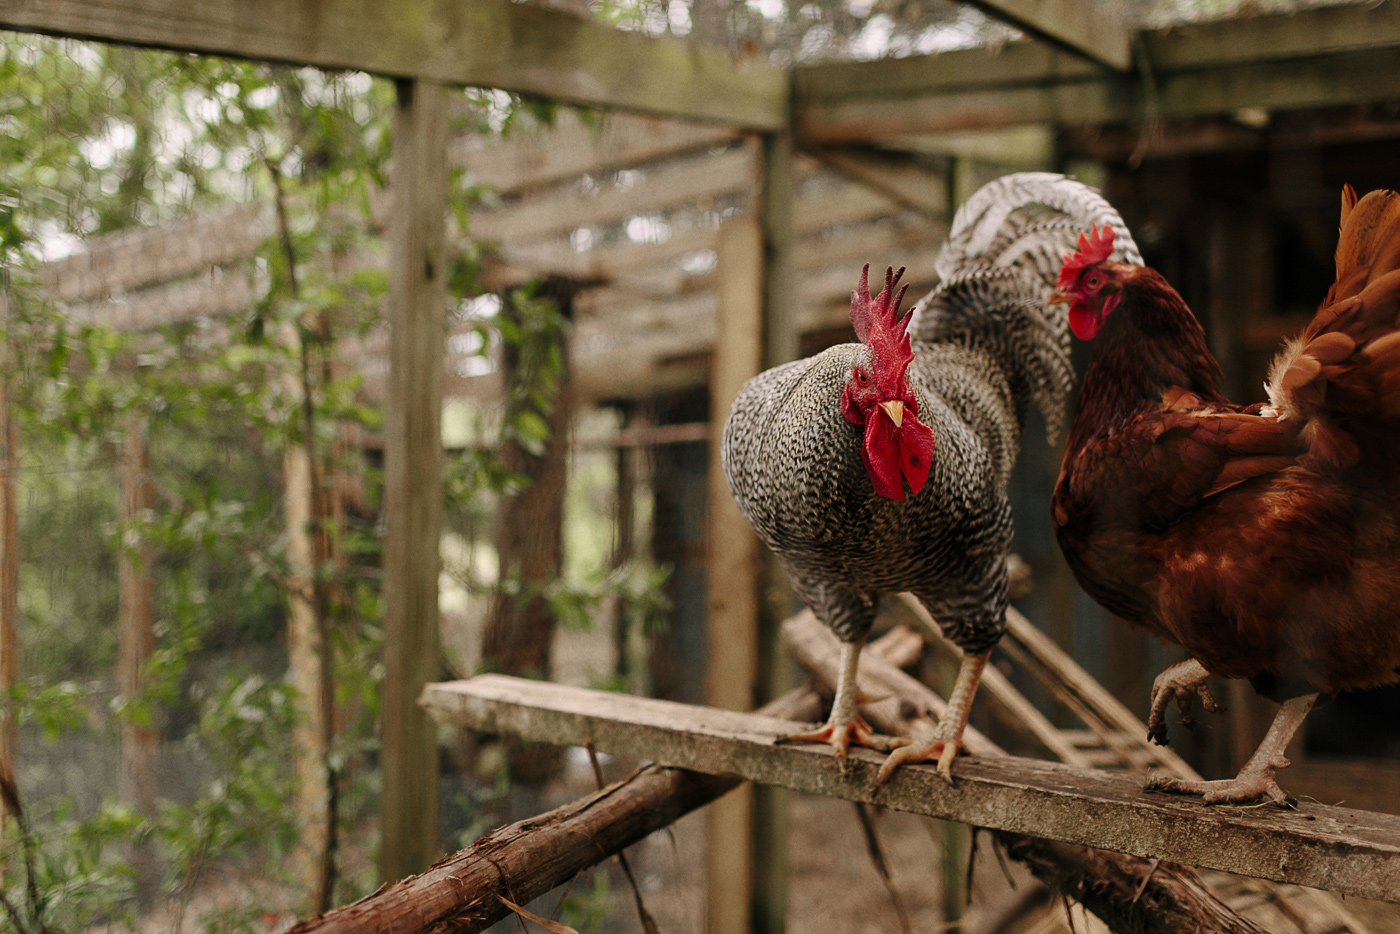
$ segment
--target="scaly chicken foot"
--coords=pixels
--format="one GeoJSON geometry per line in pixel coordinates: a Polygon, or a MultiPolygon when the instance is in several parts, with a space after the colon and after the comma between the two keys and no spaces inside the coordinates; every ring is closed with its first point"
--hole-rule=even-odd
{"type": "Polygon", "coordinates": [[[951,765],[957,754],[965,749],[962,739],[970,714],[971,702],[991,653],[987,651],[973,655],[965,655],[945,711],[932,733],[918,739],[899,738],[894,740],[895,748],[880,768],[875,783],[876,787],[883,785],[899,766],[907,762],[937,759],[937,773],[949,785],[953,784],[951,765]]]}
{"type": "Polygon", "coordinates": [[[856,643],[842,643],[840,669],[831,712],[826,725],[818,729],[779,737],[779,742],[810,742],[831,744],[838,760],[844,764],[848,757],[848,746],[852,742],[884,752],[893,749],[894,740],[876,733],[859,714],[858,705],[880,699],[867,695],[860,691],[857,682],[859,656],[864,644],[863,640],[856,643]]]}
{"type": "Polygon", "coordinates": [[[1228,780],[1192,781],[1166,777],[1153,777],[1144,790],[1203,795],[1204,804],[1251,804],[1267,798],[1282,807],[1296,807],[1296,800],[1281,789],[1274,778],[1275,770],[1287,768],[1290,764],[1283,752],[1310,710],[1318,695],[1314,694],[1289,699],[1282,705],[1263,741],[1236,777],[1228,780]]]}
{"type": "Polygon", "coordinates": [[[1175,699],[1184,725],[1191,729],[1196,724],[1190,704],[1193,697],[1199,697],[1205,710],[1211,713],[1221,713],[1225,709],[1215,700],[1206,680],[1209,674],[1201,663],[1195,659],[1190,659],[1170,667],[1157,676],[1152,687],[1151,708],[1148,720],[1148,736],[1151,741],[1162,746],[1168,745],[1165,711],[1170,702],[1175,699]]]}

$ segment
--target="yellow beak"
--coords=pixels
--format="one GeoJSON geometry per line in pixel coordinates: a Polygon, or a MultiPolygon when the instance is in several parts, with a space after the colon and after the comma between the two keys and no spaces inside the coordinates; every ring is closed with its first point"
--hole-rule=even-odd
{"type": "Polygon", "coordinates": [[[904,406],[901,400],[891,400],[878,403],[879,405],[886,413],[897,427],[901,427],[904,411],[904,406]]]}

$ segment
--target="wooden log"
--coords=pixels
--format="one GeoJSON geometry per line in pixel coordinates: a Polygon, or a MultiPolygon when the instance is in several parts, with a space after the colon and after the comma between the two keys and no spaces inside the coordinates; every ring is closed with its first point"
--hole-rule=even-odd
{"type": "Polygon", "coordinates": [[[886,785],[876,790],[872,783],[882,757],[868,750],[852,751],[846,770],[840,768],[829,748],[781,745],[777,738],[798,729],[789,721],[484,675],[469,681],[428,686],[422,702],[441,720],[462,726],[568,745],[592,743],[603,751],[651,759],[662,764],[737,774],[748,779],[1011,832],[1319,888],[1369,898],[1400,901],[1400,817],[1304,803],[1298,810],[1210,808],[1194,800],[1142,791],[1139,776],[1080,769],[1035,760],[973,756],[957,761],[953,787],[939,780],[932,765],[902,767],[886,785]]]}
{"type": "Polygon", "coordinates": [[[425,868],[438,854],[436,730],[414,701],[422,686],[438,677],[442,663],[439,645],[438,591],[442,453],[440,429],[447,277],[445,241],[447,92],[440,85],[399,82],[392,184],[397,200],[391,233],[390,353],[389,389],[385,423],[384,540],[385,672],[382,694],[381,880],[394,880],[425,868]]]}
{"type": "Polygon", "coordinates": [[[678,39],[649,37],[535,5],[514,4],[506,0],[476,0],[469,4],[444,4],[431,0],[404,0],[391,6],[365,0],[0,0],[0,28],[332,69],[354,69],[395,78],[418,79],[441,84],[497,88],[588,106],[623,109],[725,124],[747,129],[772,130],[786,125],[787,74],[759,59],[737,68],[728,51],[678,39]]]}

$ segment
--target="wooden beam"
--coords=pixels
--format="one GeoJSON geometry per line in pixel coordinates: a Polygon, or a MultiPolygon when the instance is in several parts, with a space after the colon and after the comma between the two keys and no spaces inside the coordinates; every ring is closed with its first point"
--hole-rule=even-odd
{"type": "Polygon", "coordinates": [[[630,188],[613,188],[600,193],[585,193],[572,190],[561,191],[526,199],[498,210],[480,212],[472,219],[471,234],[474,238],[519,241],[566,232],[583,225],[601,225],[633,215],[662,209],[681,203],[712,198],[744,190],[749,181],[748,158],[741,149],[714,156],[705,155],[675,160],[646,171],[639,182],[630,188]]]}
{"type": "Polygon", "coordinates": [[[390,233],[389,388],[385,420],[384,513],[387,521],[384,544],[385,670],[382,692],[382,769],[380,879],[389,882],[426,868],[438,854],[438,760],[435,728],[414,702],[423,685],[438,678],[442,664],[439,642],[438,580],[442,498],[441,396],[448,273],[445,246],[447,90],[439,85],[401,80],[397,90],[392,187],[397,199],[390,233]]]}
{"type": "Polygon", "coordinates": [[[567,745],[593,744],[600,750],[698,770],[739,775],[751,780],[1049,839],[1383,900],[1400,901],[1400,817],[1303,803],[1298,810],[1212,808],[1190,799],[1141,791],[1141,777],[1011,757],[962,759],[954,766],[955,785],[944,784],[932,765],[905,766],[880,790],[872,786],[882,756],[865,749],[851,751],[848,769],[841,769],[828,746],[779,745],[778,738],[799,728],[791,721],[500,677],[486,676],[428,687],[421,702],[445,723],[567,745]]]}
{"type": "Polygon", "coordinates": [[[1131,68],[1130,31],[1124,18],[1121,4],[1102,0],[968,0],[973,6],[1025,33],[1078,54],[1100,65],[1122,72],[1131,68]]]}
{"type": "Polygon", "coordinates": [[[80,253],[39,266],[39,282],[46,298],[54,301],[73,302],[101,298],[206,271],[213,266],[225,266],[247,260],[273,231],[272,213],[260,201],[211,211],[152,228],[137,228],[86,240],[80,253]]]}
{"type": "Polygon", "coordinates": [[[1370,9],[1354,6],[1320,8],[1291,14],[1214,21],[1142,36],[1154,80],[1149,86],[1139,78],[1106,76],[1063,52],[1018,42],[997,53],[981,49],[887,61],[803,67],[794,70],[795,122],[804,145],[866,142],[897,136],[1038,122],[1074,126],[1145,120],[1150,103],[1160,116],[1184,118],[1232,113],[1242,108],[1296,109],[1391,100],[1400,77],[1400,9],[1393,3],[1370,9]]]}
{"type": "Polygon", "coordinates": [[[1257,62],[1302,59],[1400,47],[1400,4],[1389,2],[1360,4],[1345,4],[1266,15],[1241,17],[1175,26],[1168,30],[1142,32],[1148,62],[1156,70],[1171,71],[1257,62]]]}
{"type": "Polygon", "coordinates": [[[696,124],[622,113],[610,113],[586,123],[575,111],[562,109],[551,126],[538,132],[516,129],[509,136],[494,139],[482,145],[475,134],[458,141],[449,157],[452,164],[464,167],[469,177],[504,194],[558,182],[582,175],[612,171],[649,162],[705,146],[721,145],[736,138],[739,133],[731,128],[696,124]]]}
{"type": "Polygon", "coordinates": [[[447,3],[436,0],[401,0],[389,6],[372,0],[0,0],[0,28],[214,55],[363,71],[394,78],[419,79],[440,84],[496,88],[589,106],[623,109],[769,131],[786,125],[787,79],[785,72],[756,59],[738,65],[728,52],[696,43],[626,32],[540,6],[499,0],[447,3]]]}

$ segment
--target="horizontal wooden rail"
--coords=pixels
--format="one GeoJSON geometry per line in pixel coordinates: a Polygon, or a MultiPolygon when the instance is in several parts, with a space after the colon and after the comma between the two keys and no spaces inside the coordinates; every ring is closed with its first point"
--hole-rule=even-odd
{"type": "Polygon", "coordinates": [[[387,76],[529,93],[558,101],[692,119],[757,130],[776,130],[785,126],[789,84],[785,72],[760,60],[739,64],[724,50],[671,38],[653,38],[538,6],[499,0],[445,3],[432,0],[197,0],[0,0],[0,28],[334,69],[354,69],[387,76]]]}
{"type": "Polygon", "coordinates": [[[1264,808],[1207,807],[1193,800],[1142,791],[1140,777],[1012,757],[1000,759],[964,758],[955,765],[956,785],[944,785],[931,766],[903,767],[883,789],[872,787],[881,756],[868,750],[855,750],[844,772],[826,746],[780,745],[776,738],[795,729],[791,721],[492,675],[467,680],[427,686],[420,702],[439,720],[458,726],[562,745],[592,744],[603,751],[706,772],[738,775],[747,779],[1017,833],[1325,889],[1343,894],[1400,902],[1400,817],[1304,803],[1295,812],[1264,808]]]}
{"type": "Polygon", "coordinates": [[[1267,16],[1227,19],[1141,34],[1141,46],[1154,80],[1108,74],[1077,56],[1035,43],[1020,42],[1001,50],[979,49],[878,61],[807,66],[794,69],[794,122],[806,145],[873,141],[897,136],[1032,123],[1073,127],[1140,121],[1148,117],[1187,118],[1230,114],[1242,108],[1293,109],[1388,101],[1400,76],[1400,6],[1385,3],[1377,5],[1345,5],[1267,16]]]}

